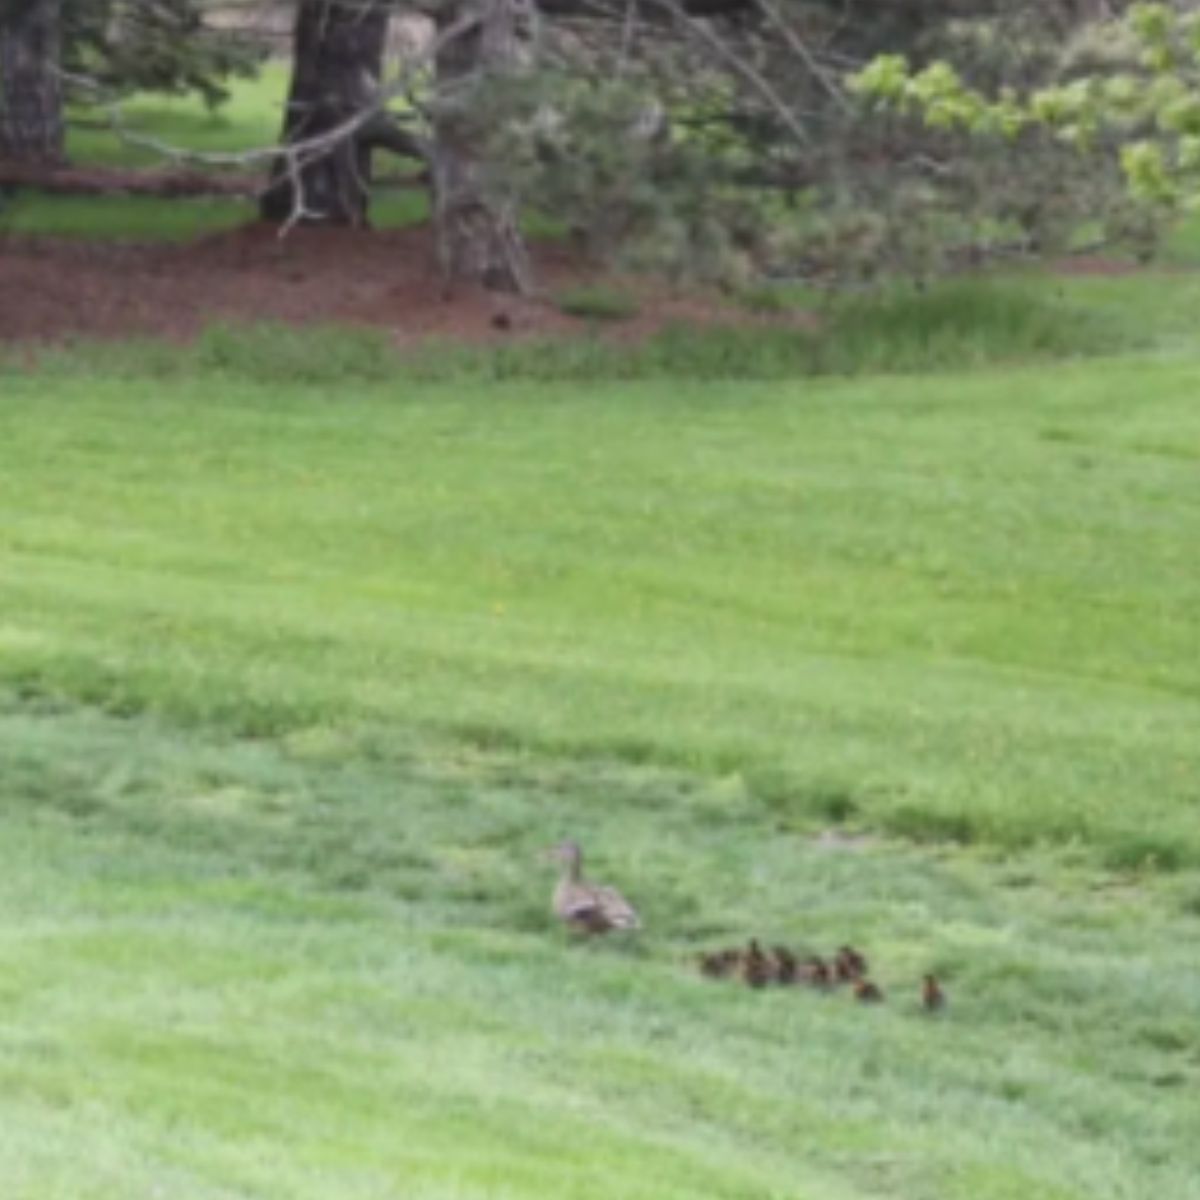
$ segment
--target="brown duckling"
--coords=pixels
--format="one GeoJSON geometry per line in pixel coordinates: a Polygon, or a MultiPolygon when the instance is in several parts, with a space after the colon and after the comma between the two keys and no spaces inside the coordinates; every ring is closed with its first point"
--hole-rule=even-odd
{"type": "Polygon", "coordinates": [[[838,950],[835,958],[834,967],[836,977],[839,982],[850,982],[865,977],[868,973],[868,966],[866,958],[849,945],[843,945],[838,950]]]}
{"type": "Polygon", "coordinates": [[[944,992],[935,976],[927,973],[923,978],[922,995],[922,1006],[928,1012],[933,1013],[942,1010],[946,1004],[946,997],[944,992]]]}
{"type": "Polygon", "coordinates": [[[864,978],[857,978],[854,983],[853,987],[855,999],[863,1003],[877,1003],[882,1001],[884,997],[880,988],[868,979],[864,978]]]}
{"type": "Polygon", "coordinates": [[[735,947],[725,949],[701,953],[698,960],[701,973],[707,977],[716,979],[725,978],[732,974],[737,967],[741,958],[741,951],[735,947]]]}
{"type": "Polygon", "coordinates": [[[756,939],[751,939],[745,953],[741,958],[741,973],[743,981],[750,987],[758,989],[764,987],[771,981],[773,973],[770,961],[756,939]]]}
{"type": "Polygon", "coordinates": [[[832,985],[833,979],[833,974],[827,962],[819,956],[812,955],[800,966],[799,973],[800,982],[808,984],[822,990],[828,989],[832,985]]]}
{"type": "Polygon", "coordinates": [[[775,946],[773,950],[775,965],[775,979],[782,985],[793,985],[797,980],[799,965],[795,955],[786,946],[775,946]]]}
{"type": "Polygon", "coordinates": [[[582,876],[582,850],[576,842],[566,841],[548,851],[549,857],[562,864],[562,873],[553,894],[552,905],[554,913],[570,928],[578,932],[594,935],[616,930],[634,930],[640,928],[641,923],[635,908],[613,887],[589,883],[582,876]]]}

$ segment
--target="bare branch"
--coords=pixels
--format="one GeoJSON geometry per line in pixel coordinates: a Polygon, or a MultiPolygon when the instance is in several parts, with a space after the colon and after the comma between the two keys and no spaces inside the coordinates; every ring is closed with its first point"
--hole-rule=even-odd
{"type": "Polygon", "coordinates": [[[779,33],[789,48],[805,66],[838,107],[845,111],[849,109],[849,102],[842,89],[834,82],[792,27],[785,21],[770,0],[753,0],[769,21],[779,33]]]}
{"type": "MultiPolygon", "coordinates": [[[[401,130],[378,122],[389,122],[388,103],[411,87],[413,78],[419,69],[429,64],[446,44],[472,31],[480,25],[481,19],[477,14],[469,14],[447,26],[418,53],[404,63],[397,79],[385,86],[377,87],[370,101],[337,125],[323,133],[284,145],[259,146],[231,152],[205,152],[189,150],[151,135],[129,128],[119,100],[108,95],[104,86],[89,77],[59,69],[58,73],[65,82],[90,94],[94,102],[105,114],[109,128],[123,143],[147,150],[173,163],[224,168],[245,168],[256,164],[282,161],[289,178],[296,185],[303,166],[330,153],[341,144],[363,134],[390,148],[400,145],[401,130]]],[[[289,230],[297,221],[320,215],[304,209],[302,195],[284,228],[289,230]]],[[[405,143],[406,150],[418,150],[420,143],[414,138],[411,144],[405,143]]]]}

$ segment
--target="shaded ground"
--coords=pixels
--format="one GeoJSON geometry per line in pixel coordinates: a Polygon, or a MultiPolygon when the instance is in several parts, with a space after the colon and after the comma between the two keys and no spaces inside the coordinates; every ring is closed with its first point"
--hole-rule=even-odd
{"type": "MultiPolygon", "coordinates": [[[[469,341],[570,333],[586,327],[587,321],[565,315],[547,300],[520,301],[462,287],[445,299],[428,227],[389,231],[297,230],[281,241],[273,228],[254,225],[183,244],[123,244],[22,237],[0,238],[0,340],[45,342],[77,337],[108,338],[148,335],[186,339],[213,322],[252,319],[304,323],[352,323],[387,328],[401,344],[437,336],[469,341]]],[[[619,324],[622,336],[638,337],[670,321],[719,322],[754,320],[745,311],[720,302],[639,286],[640,314],[619,324]]],[[[588,282],[589,275],[562,247],[542,246],[537,251],[538,283],[547,293],[588,282]]]]}

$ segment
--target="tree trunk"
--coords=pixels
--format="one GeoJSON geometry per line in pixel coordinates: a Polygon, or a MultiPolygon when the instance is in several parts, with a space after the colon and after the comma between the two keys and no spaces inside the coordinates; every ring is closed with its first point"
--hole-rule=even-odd
{"type": "Polygon", "coordinates": [[[0,157],[18,161],[47,163],[61,161],[64,148],[61,91],[59,74],[61,31],[61,0],[0,0],[0,157]]]}
{"type": "Polygon", "coordinates": [[[489,176],[486,148],[486,118],[473,94],[481,78],[513,69],[519,64],[518,27],[525,8],[522,0],[466,0],[438,8],[438,34],[440,41],[435,60],[438,99],[434,111],[434,143],[432,153],[435,216],[440,258],[447,288],[458,282],[480,284],[494,291],[525,293],[531,288],[528,258],[517,220],[516,205],[489,176]],[[454,37],[453,28],[472,15],[479,20],[454,37]]]}
{"type": "MultiPolygon", "coordinates": [[[[389,13],[383,0],[299,0],[293,38],[293,74],[281,139],[285,147],[327,133],[373,104],[381,76],[389,13]]],[[[273,168],[271,182],[259,205],[262,218],[278,222],[297,219],[312,223],[358,226],[366,224],[370,189],[372,146],[387,139],[379,134],[384,115],[368,129],[341,140],[327,150],[305,154],[297,162],[281,156],[273,168]]]]}

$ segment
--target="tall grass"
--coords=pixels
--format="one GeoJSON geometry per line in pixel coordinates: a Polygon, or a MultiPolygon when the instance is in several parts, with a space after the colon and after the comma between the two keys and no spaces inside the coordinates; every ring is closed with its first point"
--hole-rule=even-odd
{"type": "Polygon", "coordinates": [[[517,341],[477,348],[438,341],[402,352],[393,348],[385,331],[360,327],[292,328],[270,324],[211,327],[187,350],[145,342],[77,348],[41,356],[41,370],[63,374],[99,371],[183,378],[211,372],[268,383],[380,382],[398,376],[426,382],[544,381],[561,383],[645,379],[721,379],[782,380],[801,377],[942,371],[1008,363],[1093,357],[1150,343],[1146,329],[1124,325],[1100,306],[1041,294],[1039,287],[979,281],[943,285],[918,294],[887,294],[838,303],[819,315],[812,327],[794,322],[735,324],[713,327],[677,325],[633,343],[593,332],[568,339],[517,341]]]}

